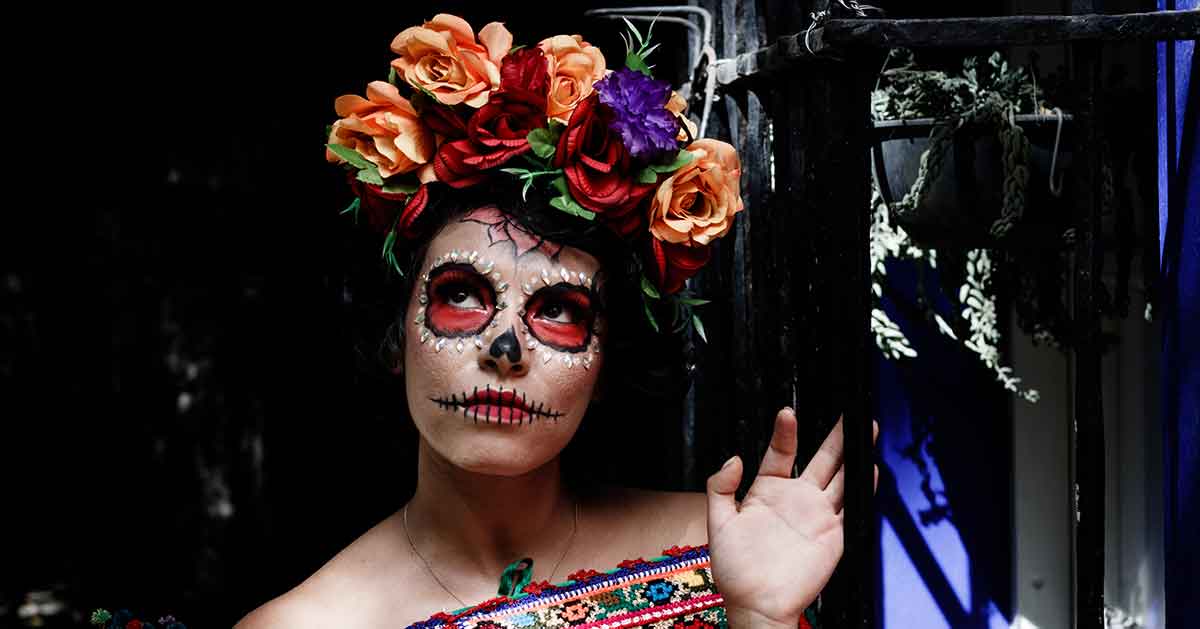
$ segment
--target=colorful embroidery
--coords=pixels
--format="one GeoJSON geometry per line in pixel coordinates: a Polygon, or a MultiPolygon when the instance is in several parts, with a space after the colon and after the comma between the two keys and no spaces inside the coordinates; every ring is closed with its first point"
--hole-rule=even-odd
{"type": "Polygon", "coordinates": [[[186,629],[185,625],[175,620],[173,616],[168,615],[159,618],[157,624],[149,621],[143,621],[136,618],[127,610],[120,610],[114,614],[104,609],[96,609],[89,618],[89,624],[106,629],[186,629]]]}
{"type": "MultiPolygon", "coordinates": [[[[495,599],[452,615],[438,614],[426,621],[412,624],[408,629],[562,629],[566,628],[609,629],[632,627],[653,627],[657,629],[714,629],[727,626],[722,596],[718,593],[712,577],[707,546],[668,548],[660,558],[623,560],[613,571],[581,570],[571,574],[569,581],[554,585],[542,582],[531,584],[518,596],[495,599]]],[[[799,629],[809,629],[815,617],[811,608],[799,624],[799,629]]]]}

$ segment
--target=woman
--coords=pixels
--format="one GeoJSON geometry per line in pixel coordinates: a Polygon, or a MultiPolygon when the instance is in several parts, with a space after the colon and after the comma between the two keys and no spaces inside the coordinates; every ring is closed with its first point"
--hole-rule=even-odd
{"type": "MultiPolygon", "coordinates": [[[[737,456],[708,478],[707,494],[638,491],[592,484],[571,465],[593,454],[567,447],[581,427],[622,421],[595,402],[620,402],[629,384],[671,360],[664,347],[679,347],[642,317],[642,283],[648,276],[663,294],[676,293],[707,257],[706,246],[726,232],[741,204],[736,185],[741,170],[729,145],[689,137],[687,123],[674,122],[663,153],[647,152],[611,94],[658,87],[622,71],[608,74],[601,54],[578,38],[550,38],[534,48],[512,52],[512,37],[496,22],[475,33],[457,17],[441,15],[396,37],[397,73],[425,97],[419,111],[389,83],[372,84],[368,99],[342,97],[330,143],[330,159],[347,163],[358,197],[353,207],[389,234],[385,251],[396,268],[406,267],[394,344],[394,371],[403,378],[409,414],[419,434],[417,489],[407,504],[356,540],[301,585],[249,614],[237,627],[505,626],[566,625],[652,610],[688,623],[729,624],[734,627],[796,627],[828,579],[842,552],[842,431],[839,423],[798,478],[792,478],[798,421],[790,408],[777,413],[772,441],[749,492],[740,504],[733,498],[743,471],[737,456]],[[509,173],[533,181],[535,171],[562,176],[547,198],[539,186],[516,187],[504,181],[509,173]],[[519,155],[535,167],[496,175],[497,167],[519,155]],[[649,170],[651,182],[630,176],[630,164],[649,170]],[[400,188],[419,174],[421,185],[415,192],[400,188]],[[668,550],[662,561],[641,559],[668,550]]],[[[656,102],[668,121],[680,120],[665,96],[656,102]]]]}

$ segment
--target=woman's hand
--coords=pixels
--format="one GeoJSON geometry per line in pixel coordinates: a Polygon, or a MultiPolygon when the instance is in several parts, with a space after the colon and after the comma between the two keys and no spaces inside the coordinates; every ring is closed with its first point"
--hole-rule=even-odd
{"type": "MultiPolygon", "coordinates": [[[[842,420],[837,423],[798,479],[791,476],[796,454],[797,421],[791,408],[778,412],[770,445],[763,458],[757,477],[739,506],[734,495],[742,475],[742,461],[735,456],[707,481],[708,529],[713,575],[724,598],[730,625],[736,629],[767,627],[796,628],[801,615],[825,586],[843,552],[843,510],[844,481],[842,420]]],[[[878,424],[874,423],[874,436],[878,436],[878,424]]],[[[877,487],[878,467],[874,468],[877,487]]]]}

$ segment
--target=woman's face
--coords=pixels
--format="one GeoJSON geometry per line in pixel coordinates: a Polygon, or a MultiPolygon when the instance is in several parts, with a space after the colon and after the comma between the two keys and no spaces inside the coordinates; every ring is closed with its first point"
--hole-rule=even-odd
{"type": "Polygon", "coordinates": [[[556,457],[575,433],[593,395],[601,365],[600,338],[605,324],[599,312],[598,260],[585,252],[546,241],[530,233],[494,207],[484,207],[451,221],[432,241],[415,283],[405,320],[405,376],[409,409],[420,433],[435,452],[460,469],[510,477],[532,471],[556,457]]]}

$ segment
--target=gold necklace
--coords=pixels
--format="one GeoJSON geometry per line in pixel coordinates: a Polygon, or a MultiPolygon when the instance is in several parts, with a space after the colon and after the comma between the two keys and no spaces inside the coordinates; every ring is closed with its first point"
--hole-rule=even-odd
{"type": "MultiPolygon", "coordinates": [[[[403,510],[403,525],[406,537],[412,551],[423,563],[427,571],[437,584],[463,608],[469,607],[466,603],[445,585],[433,569],[431,565],[417,549],[410,534],[408,522],[408,506],[407,502],[403,510]]],[[[572,545],[578,527],[579,513],[579,502],[574,501],[574,514],[572,530],[563,551],[549,576],[548,580],[553,582],[553,578],[572,545]]]]}

